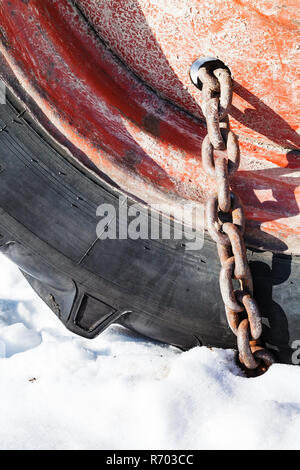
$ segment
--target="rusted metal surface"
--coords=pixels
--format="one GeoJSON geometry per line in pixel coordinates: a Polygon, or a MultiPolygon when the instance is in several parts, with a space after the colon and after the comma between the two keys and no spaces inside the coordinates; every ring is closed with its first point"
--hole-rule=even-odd
{"type": "Polygon", "coordinates": [[[228,109],[232,102],[232,86],[231,77],[229,72],[227,69],[213,68],[213,66],[216,61],[209,61],[209,67],[200,67],[199,72],[199,79],[202,84],[202,101],[201,108],[206,121],[208,136],[212,145],[215,150],[223,150],[225,146],[221,133],[220,120],[228,115],[228,109]],[[217,92],[219,94],[219,98],[215,97],[217,92]],[[211,67],[212,73],[208,73],[211,67]]]}
{"type": "Polygon", "coordinates": [[[253,339],[258,340],[262,333],[262,321],[260,312],[256,302],[254,298],[249,294],[245,292],[240,291],[235,294],[240,303],[243,304],[247,314],[249,322],[250,331],[253,339]]]}
{"type": "MultiPolygon", "coordinates": [[[[228,139],[223,139],[223,146],[225,150],[222,156],[217,157],[215,164],[209,159],[210,163],[207,167],[210,174],[214,170],[217,187],[214,199],[208,201],[207,210],[208,229],[214,241],[217,237],[218,251],[221,263],[220,280],[220,288],[226,314],[230,328],[237,337],[237,343],[240,361],[247,370],[257,370],[258,374],[262,373],[275,361],[270,352],[261,347],[259,343],[262,332],[262,321],[259,309],[253,297],[253,284],[252,275],[249,267],[244,239],[244,227],[243,206],[235,195],[231,199],[230,178],[234,175],[233,171],[229,172],[227,167],[232,163],[227,154],[228,139]],[[219,215],[232,215],[231,201],[238,205],[239,211],[238,225],[234,225],[234,219],[230,222],[221,222],[219,215]],[[240,282],[240,290],[233,290],[233,278],[240,282]],[[246,314],[247,318],[243,318],[246,314]]],[[[232,82],[228,70],[224,69],[224,74],[217,68],[217,74],[211,66],[212,62],[209,58],[209,62],[199,61],[201,65],[199,69],[199,79],[202,83],[203,106],[206,110],[205,101],[210,102],[213,96],[206,91],[213,85],[218,114],[215,124],[219,126],[221,135],[222,120],[220,118],[224,119],[224,110],[229,109],[232,98],[232,92],[226,88],[232,89],[232,82]],[[218,88],[214,82],[214,76],[223,81],[218,88]],[[221,102],[222,94],[227,97],[225,107],[221,102]],[[203,74],[202,68],[207,69],[203,74]]],[[[214,147],[215,143],[210,140],[211,136],[214,140],[215,134],[209,134],[209,125],[207,137],[214,151],[220,149],[220,144],[216,142],[217,149],[214,147]]],[[[226,132],[231,132],[228,118],[226,122],[226,132]]],[[[204,138],[205,151],[209,147],[204,138]]],[[[238,169],[235,161],[235,172],[238,169]]]]}
{"type": "Polygon", "coordinates": [[[250,344],[249,331],[249,323],[248,319],[245,319],[240,322],[239,328],[238,326],[237,342],[239,353],[239,357],[241,362],[245,365],[247,369],[258,369],[259,363],[255,358],[252,352],[250,344]]]}
{"type": "MultiPolygon", "coordinates": [[[[105,174],[123,189],[146,202],[193,200],[202,203],[213,193],[214,178],[203,170],[201,159],[201,143],[206,133],[201,110],[201,95],[189,81],[189,64],[200,54],[216,55],[234,71],[234,98],[229,110],[233,130],[238,133],[242,154],[241,164],[231,181],[232,188],[241,195],[247,216],[246,234],[249,245],[279,251],[300,252],[299,191],[300,156],[294,151],[299,142],[296,103],[297,52],[295,44],[297,8],[292,0],[286,1],[284,7],[257,1],[255,9],[250,2],[206,2],[205,9],[199,0],[144,1],[89,0],[72,1],[5,0],[0,3],[1,67],[1,74],[18,95],[28,93],[38,107],[37,118],[44,115],[44,124],[51,133],[60,133],[62,142],[85,163],[87,157],[92,168],[105,174]],[[95,30],[126,64],[119,62],[95,34],[95,30]],[[166,97],[182,108],[174,106],[162,97],[166,97]],[[162,95],[154,93],[145,82],[162,95]],[[128,67],[143,79],[137,78],[128,67]]],[[[229,97],[223,94],[222,105],[226,110],[229,97]]]]}
{"type": "Polygon", "coordinates": [[[299,61],[299,3],[295,0],[206,0],[121,0],[110,0],[74,0],[99,33],[118,55],[147,83],[175,102],[195,115],[200,116],[200,95],[190,82],[188,76],[190,65],[198,56],[214,56],[226,63],[234,75],[234,117],[232,125],[234,131],[239,128],[238,134],[242,133],[252,138],[293,148],[299,146],[299,138],[295,131],[299,126],[299,115],[295,108],[297,100],[297,86],[296,79],[299,61]]]}

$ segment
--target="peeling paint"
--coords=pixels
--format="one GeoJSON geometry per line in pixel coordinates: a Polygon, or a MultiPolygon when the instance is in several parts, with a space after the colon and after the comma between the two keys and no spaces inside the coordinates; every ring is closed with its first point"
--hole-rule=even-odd
{"type": "Polygon", "coordinates": [[[242,154],[240,170],[231,183],[241,195],[249,218],[249,230],[259,234],[261,227],[273,237],[279,235],[286,240],[296,232],[294,225],[299,209],[300,194],[297,172],[300,168],[299,154],[295,153],[300,137],[296,131],[299,127],[296,105],[299,50],[294,44],[297,32],[292,1],[285,2],[292,8],[279,8],[280,4],[261,0],[256,3],[255,15],[251,14],[253,2],[243,1],[155,0],[126,0],[122,1],[80,0],[76,2],[105,41],[106,45],[96,35],[79,11],[67,0],[20,3],[12,0],[10,6],[3,1],[0,5],[3,40],[0,46],[2,53],[16,76],[50,121],[103,172],[124,190],[147,202],[153,198],[203,202],[214,189],[214,182],[203,173],[201,162],[201,142],[206,132],[200,109],[200,93],[190,84],[188,73],[191,62],[201,54],[217,56],[230,66],[234,74],[234,102],[230,111],[232,128],[239,135],[242,154]],[[110,48],[125,62],[126,67],[111,53],[110,48]],[[255,190],[265,193],[265,199],[256,197],[255,190]],[[277,225],[279,219],[294,222],[277,225]],[[271,190],[274,200],[266,199],[271,190]]]}

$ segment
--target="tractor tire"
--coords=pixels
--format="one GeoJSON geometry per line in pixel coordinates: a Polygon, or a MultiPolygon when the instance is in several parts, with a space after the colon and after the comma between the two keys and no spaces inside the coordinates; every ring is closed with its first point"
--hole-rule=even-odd
{"type": "MultiPolygon", "coordinates": [[[[174,345],[184,350],[200,345],[228,348],[236,347],[236,339],[228,326],[219,287],[220,266],[215,243],[205,236],[203,248],[197,251],[187,250],[182,240],[97,239],[96,228],[99,221],[95,211],[100,204],[112,204],[118,209],[120,190],[94,174],[70,156],[33,120],[28,112],[20,116],[22,104],[9,92],[6,104],[0,105],[0,250],[17,264],[33,288],[70,331],[88,338],[94,338],[112,323],[118,323],[152,339],[174,345]]],[[[300,257],[248,250],[248,258],[254,281],[254,294],[263,315],[263,340],[274,352],[280,363],[295,363],[296,349],[300,343],[300,313],[299,309],[300,257]]],[[[145,207],[141,205],[141,213],[148,217],[145,207]]],[[[136,203],[132,197],[128,196],[128,204],[136,203]]]]}

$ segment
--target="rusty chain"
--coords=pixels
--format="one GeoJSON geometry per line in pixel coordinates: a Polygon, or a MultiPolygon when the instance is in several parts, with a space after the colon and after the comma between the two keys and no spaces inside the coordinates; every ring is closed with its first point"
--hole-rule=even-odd
{"type": "Polygon", "coordinates": [[[201,107],[207,124],[207,134],[203,141],[202,148],[202,162],[204,170],[211,176],[215,177],[217,190],[215,194],[207,200],[206,211],[207,228],[212,239],[216,242],[221,265],[220,278],[220,288],[229,327],[236,336],[240,362],[251,376],[258,375],[266,371],[275,361],[271,352],[261,346],[260,341],[262,330],[262,318],[257,304],[253,296],[253,281],[247,258],[244,240],[245,220],[245,213],[239,196],[232,191],[230,185],[230,179],[238,169],[240,161],[240,150],[237,137],[230,129],[228,113],[232,100],[232,78],[228,68],[220,66],[219,61],[211,61],[200,64],[197,77],[202,85],[202,103],[201,107]],[[235,290],[233,286],[233,279],[239,280],[240,289],[235,290]]]}

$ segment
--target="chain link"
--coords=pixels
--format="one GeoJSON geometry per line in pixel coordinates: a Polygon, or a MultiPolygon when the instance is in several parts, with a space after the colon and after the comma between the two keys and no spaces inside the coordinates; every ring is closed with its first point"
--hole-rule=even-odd
{"type": "Polygon", "coordinates": [[[230,189],[230,179],[238,169],[240,161],[240,150],[237,137],[230,129],[228,113],[232,100],[232,79],[228,69],[220,67],[215,69],[204,64],[199,68],[198,77],[202,85],[202,103],[201,107],[207,123],[207,134],[203,141],[202,148],[202,162],[204,170],[211,176],[215,177],[217,190],[215,194],[208,199],[206,206],[206,218],[207,228],[211,237],[217,244],[221,266],[220,277],[220,289],[229,326],[236,336],[240,362],[248,371],[252,371],[249,375],[258,375],[266,371],[275,360],[271,352],[259,345],[262,332],[262,320],[258,306],[253,296],[253,281],[247,258],[244,240],[245,220],[245,213],[239,196],[230,189]],[[233,280],[239,280],[240,289],[234,291],[233,280]]]}

